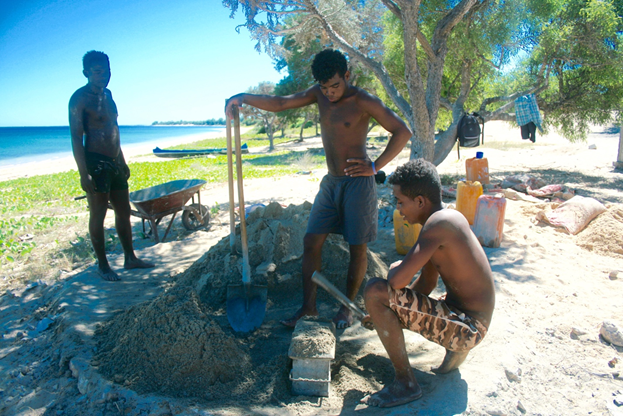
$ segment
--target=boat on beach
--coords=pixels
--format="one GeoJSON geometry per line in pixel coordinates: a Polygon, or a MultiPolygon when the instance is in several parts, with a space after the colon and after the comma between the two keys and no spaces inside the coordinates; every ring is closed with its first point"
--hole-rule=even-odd
{"type": "MultiPolygon", "coordinates": [[[[194,156],[212,155],[221,154],[227,154],[227,148],[194,149],[174,150],[161,149],[157,147],[153,149],[153,154],[158,157],[167,158],[178,158],[194,156]]],[[[241,153],[249,153],[247,142],[241,146],[241,153]]]]}

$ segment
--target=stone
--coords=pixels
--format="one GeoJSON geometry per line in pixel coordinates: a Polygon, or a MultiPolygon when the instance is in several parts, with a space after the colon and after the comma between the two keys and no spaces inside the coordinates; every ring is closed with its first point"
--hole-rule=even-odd
{"type": "Polygon", "coordinates": [[[507,378],[510,382],[520,382],[521,380],[521,371],[522,370],[518,369],[514,372],[508,369],[505,369],[505,374],[507,378]]]}
{"type": "Polygon", "coordinates": [[[603,321],[600,331],[600,334],[603,339],[613,345],[621,347],[623,346],[623,337],[622,332],[613,322],[607,321],[603,321]]]}
{"type": "Polygon", "coordinates": [[[578,340],[580,336],[587,334],[587,332],[577,327],[573,327],[571,328],[570,337],[571,339],[578,340]]]}
{"type": "Polygon", "coordinates": [[[588,149],[592,150],[596,150],[597,148],[596,144],[592,144],[590,145],[589,145],[588,149]]]}
{"type": "Polygon", "coordinates": [[[522,403],[519,400],[517,404],[517,409],[523,414],[527,413],[526,412],[526,410],[522,403]]]}
{"type": "Polygon", "coordinates": [[[46,317],[39,321],[36,327],[36,331],[40,333],[48,329],[53,322],[54,324],[54,320],[46,317]]]}
{"type": "Polygon", "coordinates": [[[614,270],[610,272],[608,276],[610,280],[617,280],[620,276],[621,278],[622,273],[620,270],[614,270]]]}

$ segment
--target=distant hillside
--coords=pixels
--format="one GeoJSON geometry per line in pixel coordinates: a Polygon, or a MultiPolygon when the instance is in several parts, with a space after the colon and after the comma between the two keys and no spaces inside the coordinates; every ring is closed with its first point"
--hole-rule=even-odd
{"type": "Polygon", "coordinates": [[[223,117],[218,119],[212,119],[200,121],[182,121],[184,120],[177,121],[164,121],[166,122],[158,121],[154,121],[151,125],[224,125],[227,123],[223,117]]]}

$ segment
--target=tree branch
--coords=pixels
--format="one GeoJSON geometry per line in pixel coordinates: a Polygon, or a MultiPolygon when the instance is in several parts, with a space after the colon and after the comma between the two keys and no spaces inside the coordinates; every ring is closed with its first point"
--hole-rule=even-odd
{"type": "Polygon", "coordinates": [[[401,18],[401,11],[399,7],[398,7],[396,3],[390,0],[381,0],[382,2],[396,17],[401,18]]]}

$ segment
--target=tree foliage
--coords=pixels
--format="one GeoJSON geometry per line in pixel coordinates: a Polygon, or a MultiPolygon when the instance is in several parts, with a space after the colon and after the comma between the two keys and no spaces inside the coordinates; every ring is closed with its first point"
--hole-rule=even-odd
{"type": "Polygon", "coordinates": [[[547,124],[559,128],[572,139],[583,137],[589,123],[605,122],[622,112],[622,0],[420,0],[222,0],[234,15],[240,8],[246,17],[245,26],[258,42],[257,47],[275,57],[283,56],[285,51],[277,40],[287,35],[297,44],[304,45],[314,39],[341,49],[375,75],[387,98],[413,129],[411,157],[423,157],[437,164],[442,162],[454,145],[459,120],[465,111],[477,111],[487,120],[513,120],[514,100],[522,95],[536,93],[547,124]]]}
{"type": "MultiPolygon", "coordinates": [[[[276,113],[271,112],[259,109],[255,107],[247,105],[244,105],[241,111],[243,116],[260,121],[269,139],[269,151],[274,151],[274,135],[281,127],[281,121],[276,113]]],[[[261,95],[275,95],[275,84],[270,82],[260,82],[257,86],[248,88],[247,93],[261,95]]]]}

